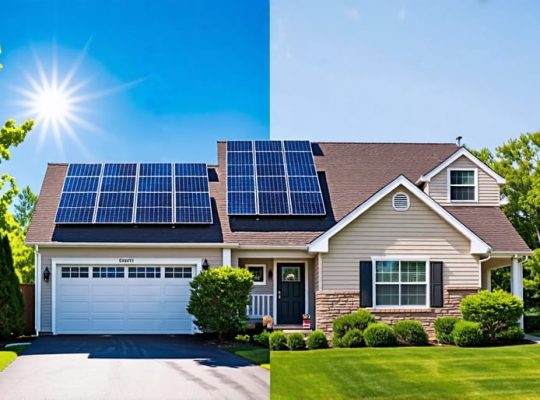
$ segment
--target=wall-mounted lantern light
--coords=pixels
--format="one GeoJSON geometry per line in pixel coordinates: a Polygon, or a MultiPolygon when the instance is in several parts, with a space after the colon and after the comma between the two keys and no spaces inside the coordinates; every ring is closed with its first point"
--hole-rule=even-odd
{"type": "Polygon", "coordinates": [[[202,264],[202,269],[204,270],[208,270],[209,266],[210,266],[207,260],[208,259],[204,259],[204,262],[202,264]]]}
{"type": "Polygon", "coordinates": [[[43,273],[43,278],[45,282],[49,282],[50,276],[50,272],[48,268],[49,267],[46,267],[43,273]]]}
{"type": "Polygon", "coordinates": [[[273,275],[273,271],[274,270],[270,269],[268,271],[268,280],[271,281],[272,281],[273,275]]]}

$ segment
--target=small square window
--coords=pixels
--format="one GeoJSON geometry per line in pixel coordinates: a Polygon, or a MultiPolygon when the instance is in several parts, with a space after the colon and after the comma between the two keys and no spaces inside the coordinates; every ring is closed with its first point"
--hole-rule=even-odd
{"type": "Polygon", "coordinates": [[[262,264],[260,264],[255,265],[246,265],[246,269],[250,272],[251,272],[254,278],[254,285],[266,285],[266,265],[262,264]]]}
{"type": "Polygon", "coordinates": [[[463,201],[468,202],[477,200],[476,197],[476,170],[449,170],[449,193],[450,201],[460,202],[463,201]]]}
{"type": "Polygon", "coordinates": [[[300,277],[300,267],[283,267],[281,271],[282,271],[282,273],[281,280],[287,282],[300,282],[301,278],[300,277]]]}

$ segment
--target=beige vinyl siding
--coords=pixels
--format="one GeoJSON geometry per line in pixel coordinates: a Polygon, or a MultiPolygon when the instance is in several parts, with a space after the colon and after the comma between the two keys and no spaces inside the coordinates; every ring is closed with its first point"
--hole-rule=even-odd
{"type": "Polygon", "coordinates": [[[449,205],[455,205],[496,206],[500,206],[500,188],[495,179],[489,175],[464,156],[462,156],[439,173],[432,178],[428,188],[428,194],[435,200],[444,206],[449,205]],[[478,202],[473,202],[463,203],[457,202],[453,203],[448,201],[448,171],[453,168],[468,168],[477,170],[478,178],[478,202]]]}
{"type": "Polygon", "coordinates": [[[255,259],[249,258],[251,259],[239,259],[239,266],[244,268],[248,265],[265,265],[266,267],[265,274],[266,272],[266,285],[254,285],[252,291],[253,294],[273,294],[273,279],[268,278],[269,271],[273,269],[273,259],[255,259]]]}
{"type": "Polygon", "coordinates": [[[477,260],[470,254],[470,241],[404,188],[398,188],[329,240],[329,253],[322,253],[323,275],[323,290],[359,290],[359,261],[370,260],[372,256],[408,255],[427,256],[433,261],[442,261],[444,265],[444,282],[445,286],[478,287],[479,271],[477,260]],[[391,200],[394,193],[400,191],[407,193],[410,198],[410,209],[399,213],[392,208],[391,200]]]}
{"type": "MultiPolygon", "coordinates": [[[[207,260],[211,266],[220,266],[222,263],[222,249],[155,249],[117,248],[119,249],[107,248],[94,249],[88,248],[48,248],[40,247],[41,258],[42,262],[42,271],[47,267],[52,269],[52,258],[161,258],[176,258],[180,259],[185,258],[207,260]]],[[[42,280],[41,299],[41,332],[52,332],[52,280],[47,283],[42,280]]]]}

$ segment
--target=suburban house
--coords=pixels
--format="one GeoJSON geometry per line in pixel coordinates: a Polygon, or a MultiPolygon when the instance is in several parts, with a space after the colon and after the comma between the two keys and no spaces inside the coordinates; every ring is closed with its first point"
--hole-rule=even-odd
{"type": "Polygon", "coordinates": [[[422,321],[430,333],[438,315],[458,315],[461,297],[490,287],[490,271],[511,265],[513,293],[522,298],[522,265],[531,251],[501,211],[500,188],[506,181],[460,145],[451,144],[375,143],[312,143],[305,141],[219,141],[217,165],[166,163],[49,164],[26,242],[36,249],[36,329],[39,334],[195,333],[193,320],[186,310],[190,292],[189,281],[203,269],[229,265],[253,271],[255,282],[247,312],[252,320],[270,314],[278,326],[291,327],[301,326],[304,314],[311,315],[311,327],[330,332],[333,319],[364,306],[385,322],[414,318],[422,321]]]}

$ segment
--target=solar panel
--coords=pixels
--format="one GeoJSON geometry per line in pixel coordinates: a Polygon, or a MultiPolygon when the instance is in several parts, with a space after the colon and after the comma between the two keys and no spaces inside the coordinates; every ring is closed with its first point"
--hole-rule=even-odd
{"type": "Polygon", "coordinates": [[[136,179],[137,171],[137,164],[133,163],[128,164],[112,163],[104,164],[99,195],[98,206],[95,218],[96,223],[133,223],[133,208],[135,196],[136,179]]]}
{"type": "Polygon", "coordinates": [[[207,165],[199,163],[181,164],[153,163],[112,163],[108,164],[69,164],[56,217],[56,223],[113,223],[148,223],[211,224],[212,220],[211,204],[209,190],[207,165]]]}
{"type": "Polygon", "coordinates": [[[203,223],[208,224],[212,223],[212,217],[208,178],[208,169],[207,164],[195,163],[189,164],[175,164],[175,219],[176,223],[187,223],[192,224],[203,223]]]}
{"type": "Polygon", "coordinates": [[[172,202],[173,194],[173,173],[172,164],[164,163],[141,163],[139,169],[137,203],[135,221],[138,223],[173,223],[173,206],[172,202]]]}
{"type": "Polygon", "coordinates": [[[64,181],[63,189],[55,219],[56,223],[91,223],[93,220],[98,192],[99,181],[102,168],[101,164],[70,164],[68,167],[67,175],[64,181]]]}
{"type": "Polygon", "coordinates": [[[227,209],[229,215],[325,215],[325,209],[312,151],[311,143],[307,141],[256,141],[252,142],[242,141],[240,142],[227,142],[227,209]]]}
{"type": "Polygon", "coordinates": [[[229,215],[253,215],[257,214],[255,178],[254,157],[254,146],[252,141],[235,141],[233,142],[227,142],[227,210],[229,215]]]}

